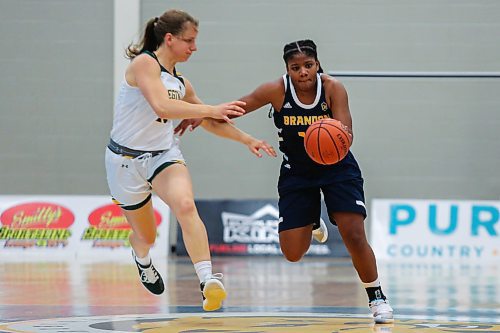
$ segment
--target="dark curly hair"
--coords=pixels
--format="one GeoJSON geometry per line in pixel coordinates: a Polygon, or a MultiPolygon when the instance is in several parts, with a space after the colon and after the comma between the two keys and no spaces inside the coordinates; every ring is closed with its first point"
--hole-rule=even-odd
{"type": "MultiPolygon", "coordinates": [[[[307,39],[305,40],[300,40],[289,43],[284,46],[283,53],[283,58],[286,64],[288,64],[288,60],[294,56],[300,53],[304,54],[308,56],[312,57],[319,63],[317,55],[317,49],[316,44],[311,40],[307,39]]],[[[324,72],[320,64],[318,73],[324,72]]]]}

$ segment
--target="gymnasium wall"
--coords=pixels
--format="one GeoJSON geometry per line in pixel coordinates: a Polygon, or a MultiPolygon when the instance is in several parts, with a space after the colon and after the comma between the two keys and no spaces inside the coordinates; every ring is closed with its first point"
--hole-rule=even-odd
{"type": "MultiPolygon", "coordinates": [[[[249,92],[262,82],[273,80],[284,73],[282,50],[284,44],[297,39],[312,38],[317,43],[320,61],[326,72],[364,71],[500,72],[500,46],[498,39],[500,28],[500,2],[493,0],[456,1],[336,0],[297,1],[193,0],[162,1],[142,0],[140,16],[141,24],[169,8],[181,8],[200,19],[199,49],[187,64],[179,64],[178,69],[191,80],[200,98],[210,104],[235,99],[249,92]]],[[[104,170],[103,155],[111,124],[113,97],[113,1],[56,1],[0,0],[0,36],[4,49],[0,62],[0,194],[107,194],[104,170]]],[[[365,176],[367,201],[373,198],[500,199],[500,141],[497,133],[500,126],[500,79],[452,78],[341,78],[349,93],[355,136],[353,148],[365,176]]],[[[192,174],[196,197],[204,199],[229,198],[275,198],[279,159],[256,158],[242,145],[215,137],[199,129],[182,139],[182,147],[192,174]]],[[[238,120],[237,124],[244,130],[277,146],[275,130],[265,108],[238,120]]]]}
{"type": "Polygon", "coordinates": [[[0,194],[106,194],[106,188],[103,161],[104,150],[111,122],[113,83],[113,2],[97,0],[74,1],[46,0],[42,1],[22,0],[0,0],[0,41],[3,50],[0,62],[0,194]]]}

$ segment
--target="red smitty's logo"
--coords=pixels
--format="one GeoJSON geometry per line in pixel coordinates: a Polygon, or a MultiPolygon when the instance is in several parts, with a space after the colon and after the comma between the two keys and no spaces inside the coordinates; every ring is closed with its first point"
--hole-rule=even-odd
{"type": "Polygon", "coordinates": [[[34,229],[39,228],[58,229],[67,228],[73,224],[75,219],[73,213],[66,208],[58,204],[43,202],[32,202],[17,205],[8,209],[1,214],[0,219],[2,225],[12,228],[23,228],[34,229]]]}
{"type": "MultiPolygon", "coordinates": [[[[110,204],[105,206],[98,208],[91,213],[88,218],[89,224],[97,228],[108,229],[130,229],[130,225],[127,223],[126,219],[123,215],[121,209],[116,204],[110,204]]],[[[162,217],[155,209],[154,213],[157,226],[161,224],[162,217]]]]}

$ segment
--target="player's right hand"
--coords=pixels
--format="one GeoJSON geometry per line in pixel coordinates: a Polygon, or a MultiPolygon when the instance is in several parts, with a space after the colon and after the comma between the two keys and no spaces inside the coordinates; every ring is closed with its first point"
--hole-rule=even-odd
{"type": "Polygon", "coordinates": [[[226,103],[220,104],[213,107],[213,114],[212,118],[221,119],[229,123],[233,124],[232,118],[242,116],[246,111],[242,108],[247,104],[242,101],[233,101],[226,103]]]}
{"type": "Polygon", "coordinates": [[[190,119],[183,119],[174,129],[174,134],[176,134],[180,136],[182,136],[188,128],[189,127],[190,127],[190,131],[192,131],[196,128],[202,123],[203,119],[204,118],[194,118],[190,119]]]}

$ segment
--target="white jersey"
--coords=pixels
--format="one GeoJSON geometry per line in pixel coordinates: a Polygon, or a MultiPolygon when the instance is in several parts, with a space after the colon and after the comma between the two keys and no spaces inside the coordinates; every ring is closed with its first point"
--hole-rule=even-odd
{"type": "MultiPolygon", "coordinates": [[[[130,86],[124,79],[120,87],[114,110],[113,124],[111,132],[111,137],[116,143],[129,148],[137,150],[149,151],[170,149],[177,141],[174,137],[172,120],[164,119],[159,118],[145,98],[139,88],[130,86]]],[[[168,92],[170,98],[179,100],[184,98],[185,94],[185,87],[182,78],[176,75],[175,70],[173,75],[160,65],[161,69],[161,79],[168,92]]],[[[154,54],[146,53],[155,58],[154,54]]]]}

